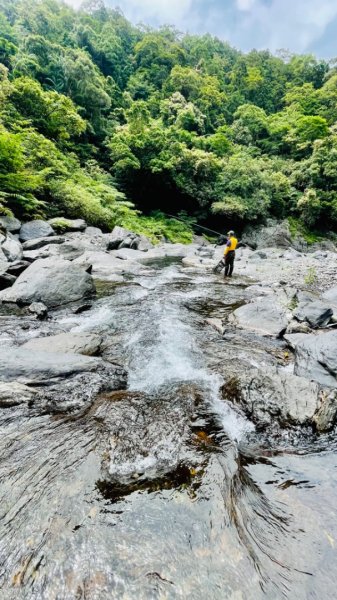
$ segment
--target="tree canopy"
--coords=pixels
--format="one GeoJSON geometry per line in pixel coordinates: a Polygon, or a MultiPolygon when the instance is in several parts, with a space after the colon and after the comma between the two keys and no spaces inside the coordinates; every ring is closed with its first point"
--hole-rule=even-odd
{"type": "MultiPolygon", "coordinates": [[[[192,218],[239,224],[275,217],[296,217],[308,227],[337,230],[337,72],[334,64],[309,55],[298,56],[283,52],[276,56],[267,51],[243,53],[211,35],[198,36],[184,35],[167,26],[157,30],[131,25],[120,11],[106,7],[101,0],[86,1],[78,12],[59,0],[0,0],[0,212],[10,211],[25,217],[60,214],[85,217],[90,223],[106,228],[125,223],[143,231],[146,225],[139,212],[188,213],[192,218]]],[[[153,234],[156,218],[147,221],[153,234]]]]}

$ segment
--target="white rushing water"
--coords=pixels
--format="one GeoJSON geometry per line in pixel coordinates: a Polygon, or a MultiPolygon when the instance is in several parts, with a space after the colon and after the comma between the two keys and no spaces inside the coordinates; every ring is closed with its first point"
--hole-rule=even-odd
{"type": "Polygon", "coordinates": [[[253,429],[252,424],[236,412],[220,398],[219,390],[222,382],[221,377],[207,370],[204,363],[202,352],[198,345],[196,332],[191,324],[184,319],[180,307],[172,297],[165,300],[161,299],[153,302],[143,320],[126,342],[126,349],[129,356],[129,385],[130,389],[144,392],[148,394],[156,394],[164,386],[174,385],[188,382],[198,386],[210,408],[217,414],[220,422],[228,436],[234,440],[238,440],[249,430],[253,429]]]}

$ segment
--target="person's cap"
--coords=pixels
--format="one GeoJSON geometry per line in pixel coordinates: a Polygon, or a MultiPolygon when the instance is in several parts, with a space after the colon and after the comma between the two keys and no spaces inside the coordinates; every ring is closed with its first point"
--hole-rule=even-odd
{"type": "Polygon", "coordinates": [[[233,230],[229,230],[231,231],[228,231],[227,235],[234,235],[234,231],[233,230]]]}

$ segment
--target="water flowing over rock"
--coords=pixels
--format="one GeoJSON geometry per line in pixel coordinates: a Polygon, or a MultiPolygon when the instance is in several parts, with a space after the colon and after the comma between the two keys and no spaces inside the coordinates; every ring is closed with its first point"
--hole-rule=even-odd
{"type": "Polygon", "coordinates": [[[19,235],[20,241],[25,242],[32,239],[53,236],[55,233],[53,229],[50,224],[45,221],[39,220],[34,220],[36,221],[31,221],[23,224],[20,231],[19,235]]]}
{"type": "MultiPolygon", "coordinates": [[[[280,600],[286,596],[304,600],[309,596],[333,598],[335,592],[333,539],[337,538],[334,508],[336,493],[336,388],[309,379],[292,373],[295,358],[287,343],[296,348],[312,336],[317,341],[331,334],[321,331],[279,337],[286,322],[290,321],[297,302],[304,301],[297,269],[310,264],[308,257],[295,258],[285,266],[280,251],[268,250],[266,259],[249,262],[252,251],[239,248],[237,270],[228,282],[207,267],[183,266],[182,257],[209,260],[210,252],[200,252],[200,241],[189,246],[161,244],[144,252],[127,248],[107,252],[104,233],[66,232],[64,244],[50,244],[32,252],[68,252],[76,263],[54,256],[34,263],[61,267],[63,275],[75,268],[84,273],[91,268],[97,283],[97,296],[40,308],[48,313],[43,321],[36,317],[34,302],[28,306],[0,303],[0,555],[0,597],[28,600],[85,598],[92,600],[168,598],[174,600],[204,596],[214,599],[280,600]],[[259,306],[258,329],[238,326],[232,314],[257,302],[259,306]]],[[[215,262],[224,249],[215,250],[215,262]]],[[[19,277],[31,272],[32,264],[19,277]]]]}
{"type": "Polygon", "coordinates": [[[95,289],[92,278],[85,270],[76,264],[57,258],[50,258],[43,260],[37,260],[21,274],[11,288],[2,292],[0,297],[3,302],[17,303],[23,305],[31,304],[33,302],[42,302],[49,308],[76,301],[94,295],[95,289]]]}

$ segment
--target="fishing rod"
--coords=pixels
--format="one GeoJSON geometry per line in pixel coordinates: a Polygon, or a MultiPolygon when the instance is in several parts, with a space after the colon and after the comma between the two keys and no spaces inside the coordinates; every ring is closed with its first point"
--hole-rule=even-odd
{"type": "MultiPolygon", "coordinates": [[[[213,230],[203,226],[196,224],[195,225],[193,222],[192,227],[196,227],[204,230],[210,232],[219,236],[223,236],[224,234],[213,230]]],[[[172,215],[167,214],[166,216],[167,216],[178,221],[187,224],[185,223],[187,222],[182,219],[172,215]]]]}

